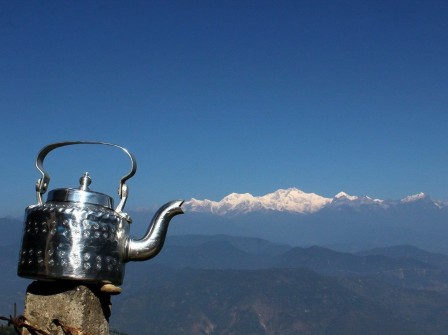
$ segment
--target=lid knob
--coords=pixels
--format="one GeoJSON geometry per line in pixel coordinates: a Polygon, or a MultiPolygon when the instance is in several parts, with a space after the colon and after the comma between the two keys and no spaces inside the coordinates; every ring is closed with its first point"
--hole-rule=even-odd
{"type": "Polygon", "coordinates": [[[85,191],[90,191],[89,187],[92,181],[92,180],[89,175],[88,172],[85,172],[83,176],[79,179],[80,185],[79,189],[85,191]]]}

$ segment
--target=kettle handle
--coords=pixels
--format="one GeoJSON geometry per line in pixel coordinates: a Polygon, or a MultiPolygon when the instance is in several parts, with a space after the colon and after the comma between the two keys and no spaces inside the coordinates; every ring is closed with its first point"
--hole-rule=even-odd
{"type": "Polygon", "coordinates": [[[122,150],[128,155],[131,160],[131,168],[130,172],[122,177],[120,181],[118,192],[121,199],[119,204],[116,209],[117,212],[121,212],[123,209],[127,199],[128,191],[127,185],[124,183],[129,179],[135,174],[137,167],[136,158],[127,149],[121,146],[114,144],[105,142],[89,141],[68,141],[64,142],[59,142],[48,145],[41,149],[37,157],[36,162],[36,166],[42,175],[42,177],[37,181],[36,186],[36,194],[39,205],[43,205],[42,196],[47,190],[50,179],[49,174],[44,170],[43,166],[43,162],[48,153],[57,148],[66,146],[70,145],[85,144],[95,144],[112,146],[118,148],[122,150]]]}

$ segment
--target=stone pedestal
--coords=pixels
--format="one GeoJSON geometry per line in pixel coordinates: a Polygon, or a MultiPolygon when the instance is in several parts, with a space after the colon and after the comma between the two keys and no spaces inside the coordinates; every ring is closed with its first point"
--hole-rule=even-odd
{"type": "MultiPolygon", "coordinates": [[[[63,281],[45,282],[39,281],[35,281],[28,286],[26,295],[24,315],[28,324],[51,335],[109,335],[109,325],[108,321],[110,314],[110,295],[100,291],[100,286],[81,284],[79,282],[63,281]]],[[[22,335],[26,335],[31,334],[28,330],[23,329],[22,335]]]]}

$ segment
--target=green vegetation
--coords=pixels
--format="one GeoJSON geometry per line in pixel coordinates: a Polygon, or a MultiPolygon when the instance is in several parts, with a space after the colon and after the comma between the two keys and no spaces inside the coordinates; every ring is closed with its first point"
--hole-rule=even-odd
{"type": "Polygon", "coordinates": [[[127,335],[127,334],[116,330],[110,329],[109,334],[110,335],[127,335]]]}
{"type": "Polygon", "coordinates": [[[17,335],[13,327],[5,325],[0,325],[0,335],[17,335]]]}

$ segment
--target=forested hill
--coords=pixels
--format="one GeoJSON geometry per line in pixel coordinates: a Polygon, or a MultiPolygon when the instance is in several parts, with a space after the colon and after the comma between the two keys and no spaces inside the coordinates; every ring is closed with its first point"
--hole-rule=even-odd
{"type": "Polygon", "coordinates": [[[208,237],[200,236],[173,237],[159,256],[150,262],[129,264],[122,295],[113,298],[112,326],[130,334],[327,334],[445,334],[448,326],[448,321],[445,316],[448,311],[448,290],[447,255],[429,253],[411,246],[402,246],[365,251],[361,254],[343,253],[320,247],[294,248],[257,239],[239,238],[221,235],[208,237]]]}

